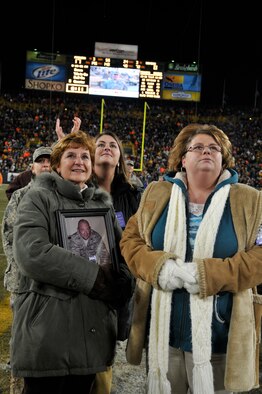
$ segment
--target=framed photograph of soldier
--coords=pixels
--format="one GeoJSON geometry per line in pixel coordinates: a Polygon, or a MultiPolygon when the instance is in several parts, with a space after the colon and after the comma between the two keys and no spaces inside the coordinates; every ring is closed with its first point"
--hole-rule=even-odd
{"type": "Polygon", "coordinates": [[[60,246],[72,251],[74,254],[79,255],[85,258],[89,261],[101,265],[113,264],[114,269],[118,270],[118,265],[116,255],[116,249],[115,244],[113,223],[109,212],[109,208],[99,208],[101,209],[59,210],[56,213],[60,246]]]}

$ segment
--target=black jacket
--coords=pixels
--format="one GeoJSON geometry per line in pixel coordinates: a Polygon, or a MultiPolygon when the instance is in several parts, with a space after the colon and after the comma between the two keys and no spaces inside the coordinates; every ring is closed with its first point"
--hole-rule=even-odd
{"type": "MultiPolygon", "coordinates": [[[[130,217],[135,214],[138,208],[140,201],[142,193],[144,189],[139,187],[133,186],[129,183],[125,181],[124,177],[121,175],[116,175],[113,182],[111,186],[111,196],[113,200],[113,204],[120,226],[124,229],[127,222],[130,217]],[[119,221],[119,215],[121,215],[121,211],[124,219],[124,224],[121,219],[121,217],[119,221]]],[[[133,297],[131,301],[127,301],[126,305],[123,307],[118,309],[118,339],[123,340],[127,339],[130,331],[133,308],[133,297]]],[[[133,278],[133,285],[135,289],[135,278],[133,278]]]]}
{"type": "Polygon", "coordinates": [[[32,176],[32,172],[31,170],[27,170],[18,174],[11,182],[8,186],[6,190],[6,195],[8,199],[9,201],[11,197],[13,192],[25,186],[31,181],[32,176]]]}
{"type": "MultiPolygon", "coordinates": [[[[113,201],[113,205],[116,212],[122,212],[124,217],[125,223],[126,224],[128,220],[132,215],[136,213],[139,205],[142,193],[144,189],[136,186],[132,186],[127,182],[123,179],[125,178],[121,175],[117,175],[114,180],[112,184],[111,190],[111,194],[113,201]]],[[[125,226],[120,226],[123,228],[125,226]]]]}

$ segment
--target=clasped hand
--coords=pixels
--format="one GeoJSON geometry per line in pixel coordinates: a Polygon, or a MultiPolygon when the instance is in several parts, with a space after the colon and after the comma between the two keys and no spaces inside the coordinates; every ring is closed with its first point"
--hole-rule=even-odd
{"type": "Polygon", "coordinates": [[[183,262],[179,259],[175,260],[171,259],[168,259],[163,266],[160,272],[158,280],[160,287],[164,290],[172,291],[176,289],[185,288],[189,293],[194,294],[199,293],[198,274],[197,267],[196,263],[192,262],[183,262]]]}
{"type": "Polygon", "coordinates": [[[94,285],[92,289],[89,293],[89,297],[95,299],[100,300],[112,305],[116,309],[124,306],[127,301],[131,298],[134,288],[134,282],[131,276],[127,275],[124,270],[120,270],[120,272],[113,271],[110,267],[106,267],[100,266],[94,285]]]}

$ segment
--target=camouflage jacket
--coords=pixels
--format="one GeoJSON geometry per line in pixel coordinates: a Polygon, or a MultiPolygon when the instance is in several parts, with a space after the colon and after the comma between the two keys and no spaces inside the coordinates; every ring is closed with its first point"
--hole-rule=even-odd
{"type": "Polygon", "coordinates": [[[87,259],[92,262],[97,263],[100,265],[105,265],[110,263],[110,255],[100,234],[91,228],[91,233],[86,245],[85,240],[81,236],[78,231],[68,237],[69,248],[74,254],[79,255],[87,259]]]}
{"type": "Polygon", "coordinates": [[[18,290],[19,284],[19,270],[14,258],[13,253],[13,231],[14,225],[16,218],[17,209],[20,201],[30,187],[31,182],[24,187],[13,192],[11,197],[7,205],[3,216],[2,225],[2,235],[3,249],[7,259],[7,267],[5,271],[4,278],[4,286],[9,292],[14,293],[18,290]]]}

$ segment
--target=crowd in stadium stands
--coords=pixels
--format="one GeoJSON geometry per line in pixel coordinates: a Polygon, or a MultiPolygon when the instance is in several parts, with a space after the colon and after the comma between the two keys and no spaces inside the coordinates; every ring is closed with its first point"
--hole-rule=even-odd
{"type": "Polygon", "coordinates": [[[0,99],[0,167],[3,177],[4,183],[10,181],[7,174],[20,172],[30,168],[32,161],[32,153],[39,145],[51,145],[56,139],[55,126],[56,118],[59,117],[64,131],[71,132],[73,116],[79,116],[82,122],[81,129],[93,135],[98,134],[103,119],[102,128],[115,132],[124,144],[127,159],[132,159],[135,163],[135,169],[142,169],[137,172],[145,186],[153,180],[158,180],[166,172],[168,153],[173,141],[180,129],[189,123],[196,122],[214,124],[225,131],[233,144],[237,170],[240,177],[240,182],[245,183],[257,188],[262,188],[262,110],[249,108],[203,108],[200,104],[184,102],[160,101],[153,99],[144,101],[139,99],[102,98],[97,96],[90,96],[48,93],[32,91],[17,94],[1,94],[0,99]],[[143,129],[145,138],[143,142],[143,129]]]}

